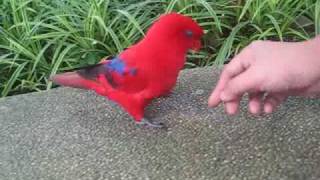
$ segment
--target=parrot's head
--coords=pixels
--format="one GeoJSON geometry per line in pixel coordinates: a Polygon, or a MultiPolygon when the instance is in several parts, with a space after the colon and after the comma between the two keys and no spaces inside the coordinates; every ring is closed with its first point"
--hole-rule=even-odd
{"type": "Polygon", "coordinates": [[[176,46],[181,47],[186,51],[191,49],[197,51],[201,48],[201,38],[203,34],[203,30],[192,18],[176,13],[165,14],[161,15],[157,21],[153,25],[149,30],[146,36],[148,38],[155,40],[154,42],[158,42],[160,45],[172,47],[176,46]]]}

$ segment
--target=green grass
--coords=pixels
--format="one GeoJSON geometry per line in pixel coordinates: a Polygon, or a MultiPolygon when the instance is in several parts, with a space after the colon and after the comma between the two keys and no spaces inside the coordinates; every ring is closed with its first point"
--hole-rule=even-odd
{"type": "Polygon", "coordinates": [[[0,97],[28,92],[45,90],[54,87],[47,79],[50,75],[70,69],[96,63],[103,57],[119,53],[126,47],[136,42],[143,37],[145,31],[156,18],[162,13],[175,11],[194,17],[205,30],[204,47],[199,54],[189,54],[186,68],[211,65],[222,65],[237,52],[254,40],[261,39],[269,39],[285,41],[298,41],[310,38],[320,33],[320,0],[245,0],[230,1],[224,0],[211,1],[207,0],[170,0],[166,1],[158,0],[141,1],[135,0],[35,0],[1,0],[0,6],[0,97]]]}

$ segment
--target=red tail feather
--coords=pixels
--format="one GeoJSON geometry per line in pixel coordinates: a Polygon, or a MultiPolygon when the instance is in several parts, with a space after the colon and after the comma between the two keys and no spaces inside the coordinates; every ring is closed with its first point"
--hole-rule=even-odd
{"type": "Polygon", "coordinates": [[[91,89],[92,86],[91,85],[96,83],[93,81],[87,80],[82,77],[76,72],[65,72],[67,73],[57,74],[55,75],[50,77],[50,80],[57,84],[64,86],[67,86],[76,88],[87,89],[91,89]]]}

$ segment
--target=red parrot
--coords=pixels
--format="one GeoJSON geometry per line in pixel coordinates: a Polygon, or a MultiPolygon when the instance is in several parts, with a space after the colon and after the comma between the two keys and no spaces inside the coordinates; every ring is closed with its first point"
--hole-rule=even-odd
{"type": "Polygon", "coordinates": [[[134,119],[137,124],[142,125],[159,128],[164,127],[163,123],[149,121],[144,115],[144,108],[154,99],[169,94],[175,85],[180,71],[183,68],[188,50],[199,50],[201,46],[201,38],[203,34],[203,30],[192,18],[176,13],[162,14],[148,30],[145,37],[137,43],[126,49],[115,57],[107,59],[95,65],[52,76],[50,79],[55,83],[60,85],[78,88],[93,90],[97,93],[115,102],[124,108],[134,119]]]}

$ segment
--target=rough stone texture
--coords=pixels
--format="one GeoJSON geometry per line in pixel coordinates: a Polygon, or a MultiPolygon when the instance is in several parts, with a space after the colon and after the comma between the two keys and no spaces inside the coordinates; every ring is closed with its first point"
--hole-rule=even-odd
{"type": "Polygon", "coordinates": [[[169,126],[169,130],[159,130],[137,127],[126,113],[117,106],[91,92],[68,88],[59,88],[47,92],[35,93],[0,99],[0,180],[13,179],[29,180],[42,179],[154,179],[302,179],[320,179],[320,100],[291,99],[281,107],[279,111],[269,116],[259,117],[253,117],[246,112],[246,107],[242,106],[242,111],[239,116],[229,117],[224,114],[222,106],[212,110],[207,108],[207,98],[219,75],[219,71],[211,68],[184,70],[172,96],[155,101],[147,110],[147,116],[155,118],[164,122],[169,126]]]}

